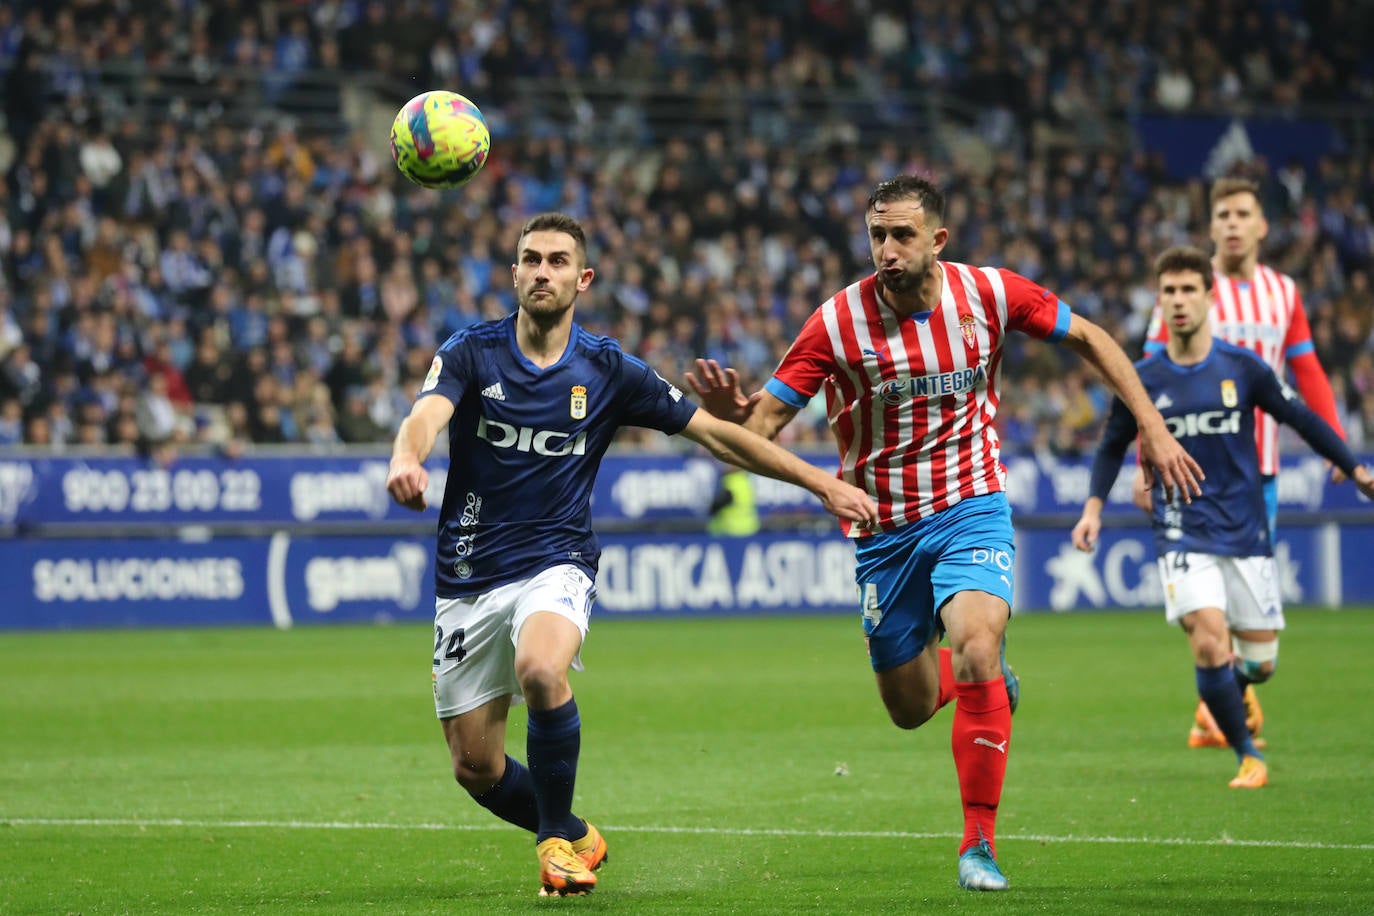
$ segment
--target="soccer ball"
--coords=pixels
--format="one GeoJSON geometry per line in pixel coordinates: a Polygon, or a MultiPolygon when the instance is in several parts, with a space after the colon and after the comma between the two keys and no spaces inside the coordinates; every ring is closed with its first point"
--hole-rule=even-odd
{"type": "Polygon", "coordinates": [[[399,171],[414,184],[433,189],[449,189],[461,187],[477,175],[486,161],[490,146],[490,135],[485,121],[478,107],[465,97],[453,92],[438,90],[419,94],[404,105],[394,119],[390,137],[393,158],[399,171]]]}

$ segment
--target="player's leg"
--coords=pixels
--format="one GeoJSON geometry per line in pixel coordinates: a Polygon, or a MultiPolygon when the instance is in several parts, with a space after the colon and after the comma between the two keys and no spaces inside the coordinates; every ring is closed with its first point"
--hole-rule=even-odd
{"type": "Polygon", "coordinates": [[[1245,724],[1245,712],[1242,693],[1232,671],[1230,639],[1224,612],[1218,607],[1203,607],[1184,614],[1179,622],[1188,638],[1190,649],[1195,665],[1195,675],[1198,692],[1206,704],[1214,720],[1239,759],[1247,754],[1258,755],[1245,724]]]}
{"type": "MultiPolygon", "coordinates": [[[[1253,671],[1240,652],[1246,642],[1265,643],[1277,640],[1277,634],[1268,625],[1269,621],[1259,621],[1265,625],[1250,631],[1256,634],[1252,638],[1244,636],[1232,626],[1233,652],[1238,680],[1241,684],[1245,700],[1247,715],[1247,726],[1258,747],[1264,748],[1264,742],[1260,736],[1263,724],[1263,711],[1254,685],[1265,681],[1272,673],[1277,647],[1255,647],[1252,653],[1258,656],[1258,669],[1253,671]],[[1270,648],[1276,651],[1272,658],[1268,653],[1270,648]],[[1262,668],[1267,661],[1268,669],[1262,668]]],[[[1262,482],[1270,544],[1277,545],[1278,486],[1276,475],[1266,475],[1262,482]]],[[[1262,590],[1271,586],[1274,593],[1274,607],[1278,606],[1276,561],[1271,561],[1271,568],[1258,570],[1262,576],[1267,573],[1271,578],[1258,580],[1257,584],[1262,590]]],[[[1256,605],[1267,602],[1267,595],[1256,595],[1256,605]]],[[[1240,562],[1254,564],[1248,559],[1240,562]]]]}
{"type": "Polygon", "coordinates": [[[527,759],[538,810],[537,853],[541,870],[542,894],[582,894],[596,886],[596,876],[574,847],[573,840],[600,839],[592,827],[571,812],[581,743],[581,718],[568,678],[568,669],[577,663],[595,592],[590,578],[575,566],[561,566],[546,570],[528,582],[519,599],[512,625],[515,673],[528,706],[527,759]]]}
{"type": "Polygon", "coordinates": [[[1262,770],[1265,765],[1246,728],[1243,697],[1231,663],[1230,631],[1227,616],[1229,598],[1219,558],[1209,555],[1178,551],[1167,554],[1158,561],[1165,592],[1166,619],[1181,626],[1187,637],[1195,667],[1196,688],[1217,726],[1242,765],[1242,772],[1262,770]]]}
{"type": "Polygon", "coordinates": [[[903,729],[916,729],[930,719],[938,709],[953,698],[953,675],[951,666],[947,680],[941,676],[941,667],[950,666],[950,650],[939,646],[939,633],[934,633],[925,647],[917,656],[890,668],[875,671],[875,679],[881,699],[893,723],[903,729]],[[947,691],[941,688],[947,685],[947,691]]]}
{"type": "Polygon", "coordinates": [[[1279,648],[1279,633],[1285,626],[1276,561],[1271,557],[1223,558],[1222,567],[1230,600],[1227,611],[1228,624],[1232,635],[1232,649],[1236,678],[1245,698],[1247,726],[1258,747],[1263,747],[1263,739],[1258,737],[1263,724],[1263,713],[1252,685],[1267,682],[1276,670],[1279,648]]]}
{"type": "Polygon", "coordinates": [[[975,890],[1000,890],[1009,887],[995,860],[995,824],[1006,772],[1011,736],[1011,704],[1003,648],[1013,593],[1014,550],[1009,506],[1002,494],[968,500],[955,506],[942,534],[939,558],[932,575],[932,588],[951,650],[956,700],[951,742],[964,813],[964,833],[960,848],[960,885],[975,890]]]}
{"type": "Polygon", "coordinates": [[[930,719],[938,709],[953,698],[953,675],[949,650],[938,647],[941,634],[935,614],[930,578],[932,560],[921,548],[922,532],[930,525],[921,522],[861,540],[856,549],[856,572],[866,644],[879,695],[893,723],[902,729],[915,729],[930,719]]]}
{"type": "Polygon", "coordinates": [[[960,850],[960,886],[982,890],[1004,889],[1008,884],[996,865],[995,824],[1005,777],[1011,733],[1011,710],[1000,661],[1000,649],[1010,608],[1004,598],[973,589],[956,593],[941,610],[952,652],[956,698],[951,740],[964,815],[964,832],[960,850]]]}
{"type": "Polygon", "coordinates": [[[532,832],[539,824],[533,789],[526,767],[505,754],[506,721],[511,699],[520,692],[513,668],[513,649],[509,636],[509,621],[518,588],[512,584],[480,596],[457,599],[437,598],[432,673],[435,705],[450,753],[455,779],[478,803],[500,818],[532,832]]]}
{"type": "Polygon", "coordinates": [[[532,783],[527,768],[504,752],[509,696],[501,696],[474,710],[442,719],[441,723],[451,757],[455,779],[480,805],[506,821],[531,832],[538,829],[538,815],[532,783]]]}

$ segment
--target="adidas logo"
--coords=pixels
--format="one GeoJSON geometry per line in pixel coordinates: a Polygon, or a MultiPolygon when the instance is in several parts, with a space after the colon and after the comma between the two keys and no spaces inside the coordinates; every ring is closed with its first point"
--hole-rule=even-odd
{"type": "Polygon", "coordinates": [[[482,397],[505,402],[506,398],[501,382],[499,381],[482,389],[480,393],[482,397]]]}
{"type": "Polygon", "coordinates": [[[1173,406],[1173,400],[1165,393],[1163,393],[1155,400],[1154,405],[1158,410],[1163,410],[1173,406]]]}

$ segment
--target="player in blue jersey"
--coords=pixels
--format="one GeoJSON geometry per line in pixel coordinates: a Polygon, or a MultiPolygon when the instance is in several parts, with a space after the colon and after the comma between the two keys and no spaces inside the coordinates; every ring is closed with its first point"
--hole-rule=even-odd
{"type": "MultiPolygon", "coordinates": [[[[1247,727],[1242,684],[1263,682],[1273,674],[1278,656],[1278,634],[1284,623],[1258,456],[1254,446],[1255,407],[1295,429],[1313,448],[1351,477],[1364,495],[1374,498],[1374,477],[1355,459],[1335,429],[1298,399],[1257,354],[1214,337],[1209,320],[1213,274],[1208,255],[1195,248],[1177,247],[1165,251],[1155,263],[1159,306],[1170,331],[1166,349],[1137,363],[1137,372],[1172,433],[1203,468],[1208,486],[1188,504],[1156,487],[1152,502],[1152,518],[1167,620],[1181,625],[1190,642],[1198,691],[1241,764],[1232,788],[1259,788],[1267,784],[1268,768],[1247,727]]],[[[1119,400],[1114,403],[1092,469],[1090,494],[1071,536],[1078,550],[1092,551],[1101,528],[1101,510],[1137,430],[1134,418],[1119,400]]]]}
{"type": "Polygon", "coordinates": [[[512,317],[470,326],[441,345],[416,401],[396,436],[387,486],[397,503],[423,511],[428,474],[422,465],[441,430],[448,429],[450,464],[438,527],[433,693],[458,782],[475,800],[501,818],[536,834],[542,896],[586,893],[596,885],[595,871],[607,857],[601,833],[571,812],[582,725],[566,672],[577,667],[595,593],[599,546],[591,529],[590,496],[599,464],[618,428],[639,425],[686,436],[732,464],[808,488],[833,514],[865,526],[876,522],[877,507],[866,494],[761,437],[698,409],[676,389],[610,339],[590,334],[574,322],[574,301],[592,282],[583,227],[567,214],[548,213],[533,217],[521,230],[512,272],[518,309],[512,317]],[[529,705],[525,766],[504,753],[508,706],[522,698],[529,705]]]}

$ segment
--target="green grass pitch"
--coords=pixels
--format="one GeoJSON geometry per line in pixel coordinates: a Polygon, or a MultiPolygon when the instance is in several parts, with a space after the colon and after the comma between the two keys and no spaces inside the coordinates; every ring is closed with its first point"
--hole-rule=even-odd
{"type": "MultiPolygon", "coordinates": [[[[1024,681],[999,825],[999,856],[1014,887],[1008,894],[975,895],[954,886],[959,807],[949,747],[949,709],[915,733],[892,728],[881,711],[855,617],[624,620],[596,617],[574,685],[585,724],[576,809],[603,828],[612,853],[595,894],[582,899],[538,900],[532,840],[478,808],[454,785],[430,701],[427,628],[330,626],[290,630],[103,631],[0,635],[0,913],[602,913],[863,913],[934,911],[1013,913],[1374,913],[1374,707],[1369,703],[1374,611],[1292,611],[1276,680],[1263,687],[1272,784],[1257,793],[1226,788],[1236,768],[1230,752],[1185,748],[1194,695],[1185,640],[1156,614],[1022,615],[1010,627],[1009,656],[1024,681]]],[[[511,716],[511,750],[523,758],[524,714],[511,716]]]]}

